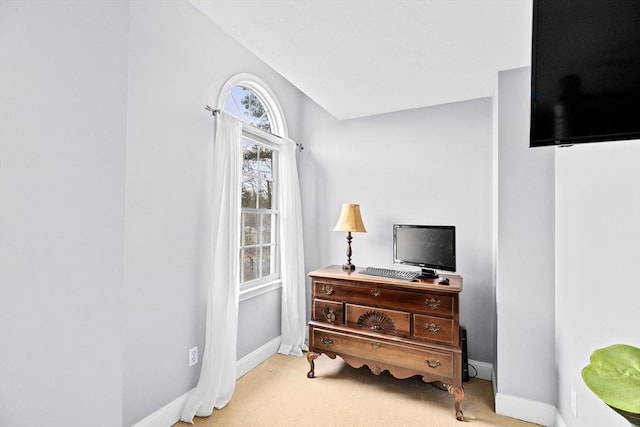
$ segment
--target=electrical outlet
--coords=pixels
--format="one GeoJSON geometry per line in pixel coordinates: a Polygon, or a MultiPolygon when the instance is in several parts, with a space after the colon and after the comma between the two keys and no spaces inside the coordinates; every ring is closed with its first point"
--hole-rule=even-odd
{"type": "Polygon", "coordinates": [[[197,346],[190,349],[189,350],[189,367],[191,367],[197,364],[198,362],[198,348],[197,346]]]}
{"type": "Polygon", "coordinates": [[[571,388],[571,410],[573,414],[576,419],[578,418],[577,409],[577,395],[575,390],[573,389],[575,388],[571,388]]]}

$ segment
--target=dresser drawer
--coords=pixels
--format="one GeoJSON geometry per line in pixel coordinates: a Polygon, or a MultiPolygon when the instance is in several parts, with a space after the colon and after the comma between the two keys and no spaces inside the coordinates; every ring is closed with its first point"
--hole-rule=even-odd
{"type": "Polygon", "coordinates": [[[406,312],[378,308],[369,306],[365,306],[350,304],[346,304],[346,325],[350,327],[391,335],[410,336],[410,314],[406,312]]]}
{"type": "Polygon", "coordinates": [[[313,278],[313,294],[314,298],[351,302],[357,304],[363,304],[386,307],[392,309],[398,309],[428,314],[434,314],[453,317],[456,308],[453,296],[434,293],[435,292],[406,291],[386,287],[381,284],[361,282],[354,285],[347,281],[318,278],[313,278]]]}
{"type": "Polygon", "coordinates": [[[313,299],[312,315],[312,319],[318,321],[334,324],[343,324],[344,322],[343,304],[340,302],[323,300],[319,299],[313,299]]]}
{"type": "Polygon", "coordinates": [[[455,328],[455,323],[453,319],[443,318],[439,317],[414,314],[414,336],[419,338],[452,346],[457,346],[458,337],[457,328],[455,328]]]}
{"type": "Polygon", "coordinates": [[[445,381],[449,381],[454,378],[454,354],[449,352],[434,350],[421,346],[417,346],[380,339],[374,339],[362,336],[345,334],[337,331],[313,328],[310,338],[311,348],[316,351],[352,356],[389,366],[394,366],[413,371],[417,374],[420,374],[445,381]]]}
{"type": "Polygon", "coordinates": [[[350,295],[350,290],[355,286],[346,284],[342,281],[327,279],[313,279],[312,289],[314,298],[329,299],[342,301],[350,295]]]}
{"type": "Polygon", "coordinates": [[[398,295],[397,300],[400,305],[406,309],[415,312],[419,312],[427,314],[434,314],[453,317],[454,313],[456,309],[453,297],[446,295],[440,295],[433,293],[415,293],[398,291],[402,295],[398,295]]]}

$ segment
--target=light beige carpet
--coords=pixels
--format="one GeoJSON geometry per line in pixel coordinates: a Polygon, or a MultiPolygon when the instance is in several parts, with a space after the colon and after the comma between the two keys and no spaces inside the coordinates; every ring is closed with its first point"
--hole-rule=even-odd
{"type": "MultiPolygon", "coordinates": [[[[473,379],[468,383],[464,383],[465,395],[463,406],[465,422],[456,421],[454,414],[453,396],[415,377],[403,380],[395,379],[386,371],[379,376],[373,375],[367,367],[355,369],[346,364],[338,356],[334,361],[323,354],[315,362],[315,378],[309,380],[306,376],[310,366],[304,357],[286,356],[276,354],[238,380],[233,400],[223,409],[217,410],[208,418],[195,418],[194,425],[198,427],[409,427],[463,427],[469,425],[481,427],[505,426],[512,427],[530,427],[535,425],[495,414],[492,386],[488,381],[473,379]]],[[[191,425],[180,422],[174,426],[186,427],[191,425]]]]}

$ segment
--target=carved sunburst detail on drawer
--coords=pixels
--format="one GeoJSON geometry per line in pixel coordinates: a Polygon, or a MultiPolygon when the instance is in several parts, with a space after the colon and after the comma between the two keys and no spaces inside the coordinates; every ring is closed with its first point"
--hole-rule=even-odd
{"type": "Polygon", "coordinates": [[[362,314],[358,319],[357,323],[358,327],[368,329],[377,332],[388,334],[397,334],[396,327],[392,319],[383,313],[376,311],[372,310],[362,314]]]}

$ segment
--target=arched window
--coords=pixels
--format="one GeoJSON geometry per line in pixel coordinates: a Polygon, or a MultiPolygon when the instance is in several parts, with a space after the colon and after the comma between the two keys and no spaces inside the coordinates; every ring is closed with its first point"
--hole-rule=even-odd
{"type": "Polygon", "coordinates": [[[278,193],[279,186],[278,165],[281,137],[287,137],[286,124],[279,105],[271,90],[258,77],[242,74],[231,78],[222,89],[219,100],[219,108],[243,121],[242,151],[243,150],[240,247],[239,262],[241,299],[244,299],[280,286],[280,236],[278,228],[279,220],[279,197],[284,196],[278,193]]]}
{"type": "Polygon", "coordinates": [[[283,137],[288,137],[285,119],[279,104],[275,96],[268,86],[257,77],[249,74],[238,74],[227,81],[222,89],[219,101],[219,108],[233,115],[244,122],[271,134],[283,137]]]}

